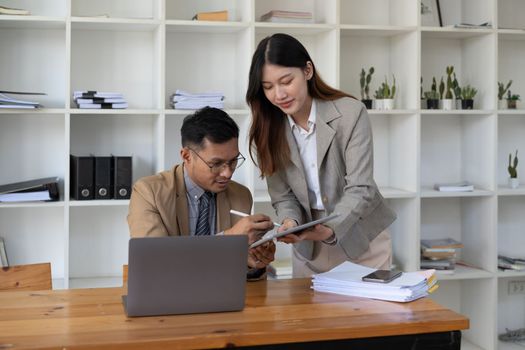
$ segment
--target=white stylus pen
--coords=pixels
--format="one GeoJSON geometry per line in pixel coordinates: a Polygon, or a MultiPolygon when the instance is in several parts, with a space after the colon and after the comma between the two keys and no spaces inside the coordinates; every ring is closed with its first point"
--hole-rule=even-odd
{"type": "MultiPolygon", "coordinates": [[[[238,211],[232,209],[231,208],[230,213],[241,217],[246,217],[251,215],[249,214],[248,214],[238,211]]],[[[282,225],[274,222],[273,221],[274,226],[279,227],[282,225]]]]}

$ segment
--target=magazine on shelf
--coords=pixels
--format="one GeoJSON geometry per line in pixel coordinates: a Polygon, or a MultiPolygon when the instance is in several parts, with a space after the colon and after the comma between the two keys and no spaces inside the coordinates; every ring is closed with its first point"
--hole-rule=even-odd
{"type": "Polygon", "coordinates": [[[459,248],[463,248],[463,244],[460,242],[452,238],[439,238],[435,239],[421,239],[421,247],[425,249],[444,249],[459,248]]]}
{"type": "Polygon", "coordinates": [[[445,192],[456,192],[469,191],[473,191],[474,187],[470,182],[466,181],[460,181],[462,182],[448,183],[437,183],[434,185],[434,189],[438,191],[445,192]]]}

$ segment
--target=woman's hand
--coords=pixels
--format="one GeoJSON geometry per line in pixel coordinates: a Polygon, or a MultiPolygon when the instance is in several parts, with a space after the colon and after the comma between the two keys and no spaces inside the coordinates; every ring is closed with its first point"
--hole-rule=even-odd
{"type": "Polygon", "coordinates": [[[269,216],[262,214],[256,214],[241,218],[234,226],[224,231],[224,235],[239,235],[243,234],[248,235],[249,241],[249,245],[256,241],[268,231],[274,227],[274,225],[269,216]]]}
{"type": "MultiPolygon", "coordinates": [[[[311,228],[298,232],[286,235],[277,239],[280,241],[286,243],[296,243],[305,240],[319,241],[323,241],[329,239],[334,234],[333,230],[329,227],[321,224],[317,224],[311,228]]],[[[280,229],[285,225],[283,224],[280,229]]],[[[297,224],[293,225],[296,226],[297,224]]],[[[282,232],[283,230],[279,231],[282,232]]]]}

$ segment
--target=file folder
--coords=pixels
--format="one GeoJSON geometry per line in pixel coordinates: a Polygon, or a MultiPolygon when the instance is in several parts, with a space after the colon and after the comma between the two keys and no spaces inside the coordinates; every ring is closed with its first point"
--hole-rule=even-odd
{"type": "Polygon", "coordinates": [[[85,200],[94,199],[94,156],[80,156],[70,155],[70,187],[71,197],[76,200],[85,200]]]}
{"type": "Polygon", "coordinates": [[[12,202],[35,201],[57,201],[59,197],[58,183],[59,179],[58,177],[49,177],[47,178],[42,178],[26,181],[1,185],[0,188],[0,202],[12,202]]]}
{"type": "Polygon", "coordinates": [[[94,184],[95,194],[94,192],[95,199],[113,199],[113,172],[112,165],[113,159],[109,156],[95,156],[94,159],[94,176],[95,186],[94,184]]]}
{"type": "Polygon", "coordinates": [[[131,194],[132,174],[132,156],[113,156],[114,176],[114,199],[129,199],[131,194]]]}

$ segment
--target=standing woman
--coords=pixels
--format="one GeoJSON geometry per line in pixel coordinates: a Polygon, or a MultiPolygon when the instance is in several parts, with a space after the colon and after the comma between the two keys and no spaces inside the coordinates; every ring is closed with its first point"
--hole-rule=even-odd
{"type": "Polygon", "coordinates": [[[279,240],[293,244],[293,277],[306,277],[329,270],[347,260],[375,268],[390,268],[392,253],[390,234],[386,229],[395,220],[396,215],[386,204],[373,178],[373,146],[371,128],[366,110],[362,104],[350,95],[329,86],[320,78],[307,51],[299,41],[288,35],[279,33],[262,39],[253,56],[249,76],[249,83],[246,99],[251,109],[253,118],[249,135],[251,157],[256,158],[262,177],[266,178],[272,204],[282,224],[279,231],[337,212],[341,216],[296,235],[292,233],[279,240]]]}

